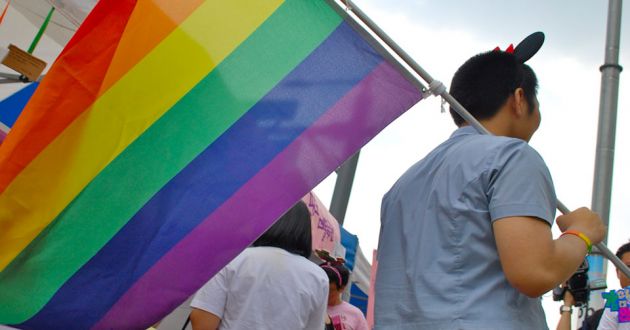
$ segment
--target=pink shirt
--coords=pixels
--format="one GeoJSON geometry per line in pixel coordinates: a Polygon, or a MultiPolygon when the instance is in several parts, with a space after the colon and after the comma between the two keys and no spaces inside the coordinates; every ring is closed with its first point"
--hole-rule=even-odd
{"type": "Polygon", "coordinates": [[[341,304],[333,306],[328,306],[327,311],[334,325],[336,330],[368,330],[367,322],[361,310],[354,306],[344,301],[341,304]]]}

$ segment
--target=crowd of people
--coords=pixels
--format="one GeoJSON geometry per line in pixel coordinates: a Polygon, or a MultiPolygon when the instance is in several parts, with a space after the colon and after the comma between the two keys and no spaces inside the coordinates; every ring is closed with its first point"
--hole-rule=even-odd
{"type": "MultiPolygon", "coordinates": [[[[515,48],[489,51],[473,56],[458,69],[453,78],[450,92],[492,135],[481,134],[451,108],[451,113],[457,128],[451,137],[406,171],[383,198],[378,256],[379,263],[375,286],[374,329],[548,329],[539,297],[569,278],[593,247],[604,239],[605,227],[598,215],[584,207],[556,218],[557,201],[551,176],[543,159],[528,143],[540,124],[541,116],[537,95],[538,81],[533,69],[525,63],[542,45],[545,36],[533,34],[515,48]],[[555,222],[563,233],[555,240],[550,231],[555,222]]],[[[307,207],[300,201],[259,239],[203,286],[192,301],[193,310],[190,317],[194,329],[368,329],[362,312],[341,299],[350,275],[343,263],[327,262],[318,265],[308,260],[311,253],[310,219],[307,207]]],[[[604,310],[600,328],[614,329],[605,325],[616,316],[604,310]]],[[[630,263],[630,253],[624,250],[619,257],[630,263]]],[[[622,287],[630,284],[620,276],[622,287]]]]}

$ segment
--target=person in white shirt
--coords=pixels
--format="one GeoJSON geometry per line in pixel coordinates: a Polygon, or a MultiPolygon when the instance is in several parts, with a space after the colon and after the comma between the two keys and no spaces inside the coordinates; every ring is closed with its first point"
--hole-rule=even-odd
{"type": "MultiPolygon", "coordinates": [[[[617,311],[613,311],[609,308],[598,309],[590,315],[583,321],[582,326],[577,330],[590,330],[599,329],[603,330],[620,329],[630,330],[630,322],[619,322],[617,311]]],[[[575,303],[575,299],[568,289],[563,296],[563,304],[560,309],[561,317],[555,330],[571,330],[571,321],[572,307],[575,303]]],[[[630,242],[620,246],[615,255],[625,264],[630,266],[630,242]]],[[[617,276],[622,287],[626,288],[630,286],[630,279],[617,269],[617,276]]]]}
{"type": "MultiPolygon", "coordinates": [[[[619,316],[617,311],[613,311],[609,308],[605,308],[601,318],[597,330],[608,330],[617,329],[630,330],[630,322],[619,322],[619,316]]],[[[630,241],[620,247],[616,252],[616,256],[625,264],[630,267],[630,241]]],[[[630,279],[624,275],[621,271],[617,269],[617,276],[619,280],[620,284],[622,288],[626,288],[630,287],[630,279]]]]}
{"type": "Polygon", "coordinates": [[[192,310],[190,318],[194,330],[233,329],[305,329],[322,330],[324,326],[328,296],[328,277],[322,269],[307,259],[311,253],[311,229],[310,214],[306,205],[300,201],[286,213],[249,248],[245,250],[209,281],[197,292],[191,303],[192,310]]]}

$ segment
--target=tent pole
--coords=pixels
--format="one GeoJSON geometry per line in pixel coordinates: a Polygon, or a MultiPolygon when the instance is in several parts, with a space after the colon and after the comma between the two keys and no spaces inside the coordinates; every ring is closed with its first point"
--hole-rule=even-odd
{"type": "Polygon", "coordinates": [[[30,54],[32,54],[40,40],[48,25],[55,9],[54,5],[48,13],[44,21],[40,27],[35,37],[31,43],[27,52],[30,54]]]}

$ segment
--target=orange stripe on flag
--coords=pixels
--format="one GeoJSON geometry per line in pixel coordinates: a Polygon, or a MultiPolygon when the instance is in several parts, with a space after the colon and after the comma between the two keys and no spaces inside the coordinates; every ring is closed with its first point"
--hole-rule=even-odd
{"type": "Polygon", "coordinates": [[[93,20],[90,26],[80,28],[78,39],[90,40],[94,42],[74,43],[72,47],[66,47],[48,74],[56,78],[52,80],[45,77],[11,130],[12,134],[4,142],[0,151],[0,193],[4,191],[12,181],[30,162],[76,118],[92,104],[97,97],[101,84],[116,48],[117,44],[135,4],[128,1],[104,1],[92,11],[99,20],[93,20]],[[118,15],[106,15],[102,14],[113,11],[118,15]],[[81,32],[90,29],[92,33],[81,32]]]}
{"type": "Polygon", "coordinates": [[[98,98],[168,35],[204,1],[200,0],[180,1],[162,0],[133,2],[132,1],[105,1],[97,6],[90,15],[92,19],[86,21],[72,39],[58,58],[56,64],[49,73],[55,80],[44,79],[12,130],[11,137],[7,137],[0,151],[0,193],[2,193],[18,174],[51,142],[98,98]],[[131,37],[127,37],[124,31],[144,31],[148,33],[130,33],[131,37]],[[113,10],[119,15],[103,15],[113,10]],[[141,7],[145,10],[134,11],[135,6],[141,7]],[[29,139],[27,148],[24,142],[27,135],[29,139]],[[143,12],[142,17],[131,12],[143,12]],[[94,41],[78,43],[84,39],[94,41]]]}
{"type": "Polygon", "coordinates": [[[103,91],[107,90],[143,58],[195,10],[204,0],[173,1],[171,0],[156,0],[152,1],[139,1],[136,9],[129,19],[126,31],[132,31],[134,32],[124,34],[120,41],[117,52],[112,61],[112,64],[103,84],[103,91]]]}

